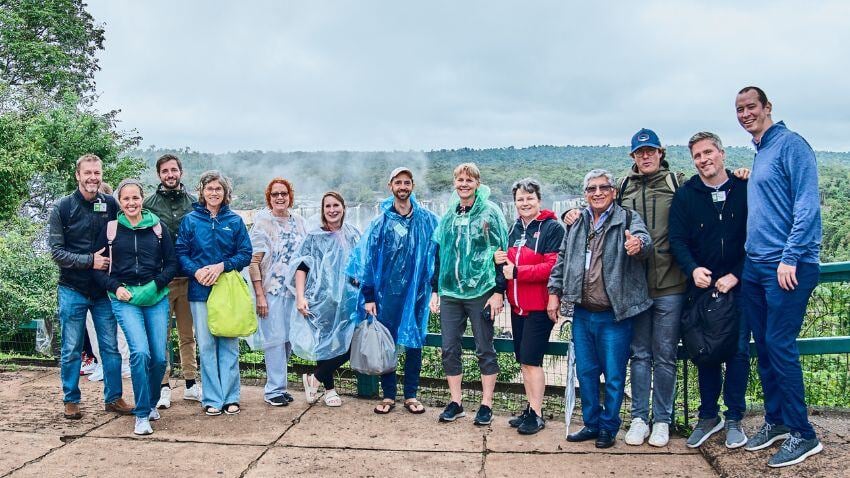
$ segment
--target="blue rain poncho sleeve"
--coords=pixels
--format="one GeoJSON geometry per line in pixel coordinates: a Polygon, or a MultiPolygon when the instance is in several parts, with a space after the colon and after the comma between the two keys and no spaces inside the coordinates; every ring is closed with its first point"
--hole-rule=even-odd
{"type": "Polygon", "coordinates": [[[486,185],[481,185],[476,191],[476,198],[471,210],[465,213],[455,212],[460,199],[454,194],[447,213],[441,218],[438,226],[433,235],[433,240],[439,247],[439,275],[438,280],[439,294],[459,299],[474,299],[482,296],[496,287],[496,270],[494,262],[494,253],[498,249],[506,250],[507,236],[507,226],[504,215],[499,207],[489,200],[490,190],[486,185]]]}
{"type": "MultiPolygon", "coordinates": [[[[393,197],[387,198],[381,205],[382,213],[370,223],[351,258],[348,269],[348,274],[360,281],[361,291],[367,288],[373,290],[378,319],[390,332],[398,345],[411,348],[422,348],[427,331],[430,314],[428,305],[431,293],[430,279],[433,272],[435,243],[431,239],[438,220],[437,216],[420,206],[412,195],[413,214],[407,218],[393,211],[393,197]]],[[[355,311],[353,321],[358,322],[365,318],[365,311],[360,307],[355,311]]],[[[361,292],[360,303],[366,302],[361,292]]]]}
{"type": "Polygon", "coordinates": [[[323,360],[339,356],[348,351],[355,324],[352,317],[358,301],[358,289],[344,271],[353,248],[361,235],[354,226],[344,224],[342,230],[330,232],[318,228],[308,233],[292,261],[286,285],[295,294],[295,274],[300,264],[305,264],[309,269],[305,286],[305,295],[310,311],[306,318],[293,308],[291,312],[289,338],[294,353],[300,357],[309,360],[323,360]]]}

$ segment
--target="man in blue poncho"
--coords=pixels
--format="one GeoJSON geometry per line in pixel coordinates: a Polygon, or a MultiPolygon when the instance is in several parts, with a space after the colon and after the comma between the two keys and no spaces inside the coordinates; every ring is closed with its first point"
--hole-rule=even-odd
{"type": "MultiPolygon", "coordinates": [[[[437,217],[418,203],[413,195],[414,183],[412,170],[401,166],[391,172],[388,185],[393,195],[382,202],[382,214],[371,222],[358,247],[362,262],[356,273],[360,282],[366,313],[374,317],[389,330],[398,345],[405,347],[404,381],[404,406],[410,413],[419,414],[426,410],[416,397],[422,360],[422,347],[427,331],[431,290],[430,278],[433,271],[434,244],[431,238],[438,221],[437,217]]],[[[392,371],[381,376],[383,399],[373,411],[379,414],[387,414],[395,407],[396,391],[396,372],[392,371]]]]}

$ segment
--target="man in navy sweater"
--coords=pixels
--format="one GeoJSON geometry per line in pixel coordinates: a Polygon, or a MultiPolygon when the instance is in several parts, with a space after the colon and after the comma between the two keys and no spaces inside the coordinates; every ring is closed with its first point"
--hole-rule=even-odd
{"type": "Polygon", "coordinates": [[[818,281],[821,232],[817,166],[814,151],[800,135],[787,129],[783,122],[774,123],[771,117],[772,105],[759,87],[747,86],[736,97],[737,118],[742,127],[752,135],[756,153],[748,187],[748,211],[746,253],[741,289],[741,306],[750,323],[758,354],[758,369],[764,393],[765,421],[758,433],[748,440],[746,449],[752,451],[763,449],[781,439],[785,440],[780,449],[767,461],[770,467],[780,467],[796,464],[821,451],[822,447],[807,417],[803,379],[796,339],[800,332],[809,298],[818,281]]]}
{"type": "MultiPolygon", "coordinates": [[[[725,152],[720,138],[715,133],[699,132],[689,140],[689,149],[698,172],[676,192],[671,207],[669,223],[669,240],[673,254],[682,271],[688,276],[687,300],[690,305],[703,293],[715,287],[720,293],[739,294],[745,253],[744,249],[747,219],[747,181],[736,177],[725,168],[725,152]]],[[[746,410],[745,394],[749,375],[749,327],[743,315],[738,313],[738,349],[726,362],[724,381],[721,363],[698,365],[698,372],[700,399],[699,420],[686,445],[692,448],[699,447],[713,434],[726,428],[726,448],[738,448],[746,444],[747,438],[741,426],[741,421],[746,410]],[[720,418],[718,400],[722,389],[727,410],[724,414],[725,421],[720,418]]]]}

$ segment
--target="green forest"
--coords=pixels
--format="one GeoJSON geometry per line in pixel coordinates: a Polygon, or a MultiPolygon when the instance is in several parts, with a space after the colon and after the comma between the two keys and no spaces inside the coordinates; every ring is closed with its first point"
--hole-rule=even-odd
{"type": "MultiPolygon", "coordinates": [[[[186,185],[192,189],[199,173],[208,169],[219,169],[233,179],[235,194],[234,204],[236,208],[249,209],[262,207],[264,187],[273,176],[283,176],[293,181],[296,191],[296,201],[316,200],[323,191],[332,189],[341,191],[350,204],[373,203],[386,196],[386,174],[399,165],[411,167],[416,173],[424,172],[424,179],[416,177],[418,196],[424,198],[444,196],[451,192],[452,168],[461,162],[476,162],[482,171],[482,182],[491,186],[495,200],[510,201],[510,188],[514,181],[526,177],[532,177],[544,183],[544,200],[556,200],[579,195],[583,176],[592,168],[606,168],[617,176],[623,173],[631,164],[627,147],[599,146],[535,146],[525,148],[473,149],[466,148],[449,150],[393,152],[278,152],[250,151],[222,154],[206,154],[186,148],[179,150],[151,148],[130,150],[128,156],[142,158],[147,166],[142,178],[152,186],[157,182],[153,168],[156,158],[167,152],[177,154],[184,163],[186,185]]],[[[822,196],[823,234],[822,262],[850,261],[850,153],[818,151],[822,196]]],[[[667,150],[667,158],[672,170],[692,175],[695,171],[686,146],[670,146],[667,150]]],[[[731,169],[751,166],[754,152],[750,147],[728,147],[726,151],[726,165],[731,169]]]]}

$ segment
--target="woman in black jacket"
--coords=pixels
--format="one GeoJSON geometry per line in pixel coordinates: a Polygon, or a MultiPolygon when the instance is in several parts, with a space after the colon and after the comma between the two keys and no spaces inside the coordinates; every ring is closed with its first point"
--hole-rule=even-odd
{"type": "Polygon", "coordinates": [[[166,348],[169,305],[167,284],[176,276],[178,265],[171,237],[156,215],[142,208],[143,190],[141,183],[132,179],[126,179],[119,184],[114,193],[121,209],[115,221],[110,221],[101,232],[95,250],[105,249],[104,254],[110,257],[111,265],[108,271],[94,271],[94,277],[99,286],[108,291],[113,312],[127,339],[130,350],[130,361],[135,403],[134,413],[135,419],[134,434],[143,435],[154,433],[149,422],[160,418],[156,405],[159,398],[161,380],[166,368],[166,348]]]}

